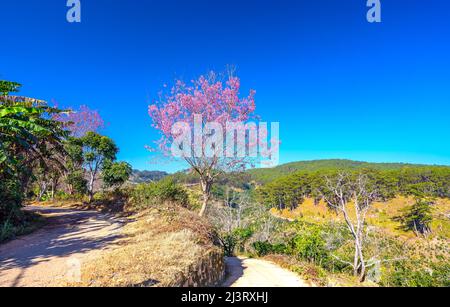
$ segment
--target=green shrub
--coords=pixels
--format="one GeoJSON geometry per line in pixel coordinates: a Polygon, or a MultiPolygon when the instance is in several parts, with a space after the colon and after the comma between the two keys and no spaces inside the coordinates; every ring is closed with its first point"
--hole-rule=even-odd
{"type": "Polygon", "coordinates": [[[290,241],[288,247],[289,253],[293,255],[302,260],[304,260],[318,264],[326,264],[330,259],[330,252],[327,248],[326,243],[324,236],[324,228],[318,225],[306,224],[300,225],[297,233],[290,241]]]}
{"type": "Polygon", "coordinates": [[[311,234],[295,236],[290,243],[290,246],[293,254],[295,254],[298,258],[306,260],[311,262],[318,263],[328,258],[328,252],[325,247],[325,242],[319,233],[313,233],[311,234]]]}
{"type": "Polygon", "coordinates": [[[2,242],[11,238],[14,236],[14,227],[11,222],[7,220],[2,223],[4,224],[0,224],[0,242],[2,242]]]}
{"type": "Polygon", "coordinates": [[[325,226],[310,224],[308,223],[298,222],[292,225],[292,229],[293,235],[288,239],[286,244],[273,244],[269,242],[255,242],[252,246],[256,255],[261,256],[272,254],[284,254],[294,256],[299,260],[301,260],[317,264],[327,268],[330,262],[331,264],[331,249],[327,246],[327,242],[325,237],[328,232],[325,226]]]}
{"type": "Polygon", "coordinates": [[[405,209],[403,216],[395,218],[402,223],[402,228],[406,231],[413,231],[417,233],[422,235],[427,234],[431,232],[431,224],[433,220],[432,211],[432,206],[434,205],[434,201],[422,198],[418,198],[415,203],[411,206],[405,209]]]}
{"type": "Polygon", "coordinates": [[[23,214],[21,210],[22,195],[19,182],[13,179],[0,179],[0,223],[8,222],[14,225],[19,224],[23,218],[23,214]]]}
{"type": "Polygon", "coordinates": [[[259,241],[253,243],[252,246],[256,255],[259,257],[262,257],[271,254],[285,254],[287,250],[287,249],[286,245],[282,244],[272,244],[266,241],[264,242],[259,241]]]}
{"type": "Polygon", "coordinates": [[[45,224],[45,220],[41,216],[34,213],[26,212],[22,212],[20,223],[14,223],[10,220],[6,220],[0,223],[0,243],[8,240],[13,239],[18,236],[27,234],[37,229],[45,224]]]}
{"type": "Polygon", "coordinates": [[[245,251],[245,243],[250,239],[254,232],[251,228],[239,228],[234,230],[230,233],[219,235],[219,238],[222,244],[224,251],[225,256],[229,257],[234,256],[236,252],[241,253],[245,251]]]}
{"type": "Polygon", "coordinates": [[[77,170],[70,173],[69,173],[67,178],[66,183],[72,187],[74,193],[81,194],[86,194],[88,189],[88,187],[87,189],[88,183],[84,176],[84,172],[81,170],[77,170]]]}
{"type": "Polygon", "coordinates": [[[103,191],[99,191],[94,194],[93,199],[95,201],[105,201],[109,200],[110,196],[109,193],[103,191]]]}
{"type": "Polygon", "coordinates": [[[144,184],[140,184],[133,188],[130,193],[130,204],[133,209],[140,210],[144,210],[151,207],[160,205],[164,203],[175,203],[184,207],[189,207],[189,196],[185,189],[170,179],[164,179],[160,181],[144,184]]]}
{"type": "Polygon", "coordinates": [[[251,238],[254,233],[253,229],[252,229],[249,227],[245,228],[239,228],[234,231],[234,235],[237,239],[237,246],[236,246],[239,252],[241,253],[245,251],[245,245],[247,241],[251,238]]]}
{"type": "Polygon", "coordinates": [[[384,269],[380,284],[383,286],[392,287],[450,287],[450,263],[431,263],[424,265],[423,261],[400,261],[384,269]]]}
{"type": "Polygon", "coordinates": [[[71,200],[76,201],[82,201],[84,197],[84,195],[83,194],[79,194],[77,193],[72,195],[67,193],[63,191],[58,191],[55,193],[54,200],[59,201],[67,201],[71,200]]]}
{"type": "Polygon", "coordinates": [[[224,251],[224,255],[227,257],[231,257],[235,255],[235,249],[237,242],[236,238],[231,234],[228,234],[221,237],[220,238],[221,243],[224,251]]]}
{"type": "Polygon", "coordinates": [[[132,174],[132,169],[131,165],[125,162],[113,162],[108,160],[103,164],[102,177],[104,186],[110,188],[117,188],[121,186],[129,179],[132,174]]]}

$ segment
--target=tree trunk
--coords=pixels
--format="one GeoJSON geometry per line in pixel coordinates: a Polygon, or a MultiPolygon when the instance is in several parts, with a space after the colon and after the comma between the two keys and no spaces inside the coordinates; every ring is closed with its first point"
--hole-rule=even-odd
{"type": "MultiPolygon", "coordinates": [[[[358,249],[360,261],[360,268],[359,272],[360,282],[364,282],[366,278],[366,264],[364,258],[363,252],[362,249],[362,244],[358,249]]],[[[360,240],[359,242],[360,244],[362,240],[360,240]]]]}
{"type": "Polygon", "coordinates": [[[208,180],[201,180],[202,193],[203,195],[202,207],[200,211],[199,216],[202,217],[205,215],[210,198],[211,189],[212,185],[212,181],[208,180]]]}
{"type": "Polygon", "coordinates": [[[54,201],[55,189],[55,185],[56,184],[52,183],[51,190],[51,200],[54,201]]]}
{"type": "Polygon", "coordinates": [[[93,174],[91,174],[88,188],[89,203],[91,203],[93,199],[93,195],[94,185],[95,175],[93,174]]]}
{"type": "Polygon", "coordinates": [[[36,200],[39,201],[41,201],[43,197],[47,190],[47,183],[45,182],[39,185],[40,189],[39,187],[39,192],[36,200]]]}
{"type": "Polygon", "coordinates": [[[354,257],[353,272],[355,277],[358,276],[359,262],[359,255],[358,246],[355,242],[355,253],[354,257]]]}
{"type": "Polygon", "coordinates": [[[355,277],[359,277],[360,281],[360,282],[364,282],[366,278],[366,264],[365,262],[361,244],[362,240],[361,239],[357,239],[356,241],[355,239],[355,245],[354,266],[354,275],[355,277]]]}

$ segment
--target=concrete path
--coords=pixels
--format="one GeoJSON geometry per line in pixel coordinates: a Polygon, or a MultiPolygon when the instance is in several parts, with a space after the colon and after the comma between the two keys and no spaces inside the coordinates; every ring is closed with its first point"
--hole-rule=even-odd
{"type": "Polygon", "coordinates": [[[264,260],[244,258],[226,258],[227,276],[225,281],[222,286],[225,287],[311,287],[296,274],[280,267],[273,263],[264,260]]]}

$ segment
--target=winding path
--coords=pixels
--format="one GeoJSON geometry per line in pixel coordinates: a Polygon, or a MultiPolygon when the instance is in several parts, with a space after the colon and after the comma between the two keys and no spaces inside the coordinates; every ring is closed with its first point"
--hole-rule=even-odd
{"type": "MultiPolygon", "coordinates": [[[[79,276],[82,262],[97,256],[106,249],[114,247],[120,238],[123,224],[120,220],[108,215],[93,211],[85,211],[63,208],[30,207],[26,209],[44,214],[48,221],[47,226],[32,234],[20,238],[0,246],[0,287],[21,287],[64,286],[67,282],[76,281],[79,276]]],[[[270,262],[258,259],[238,258],[226,258],[227,276],[222,286],[227,287],[307,287],[310,286],[297,275],[270,262]]]]}
{"type": "Polygon", "coordinates": [[[296,274],[280,267],[275,264],[264,260],[244,258],[227,258],[226,261],[227,273],[227,277],[225,281],[222,285],[224,287],[310,287],[310,285],[303,280],[296,274]]]}
{"type": "Polygon", "coordinates": [[[94,211],[84,211],[60,208],[30,207],[26,209],[44,214],[48,221],[48,225],[33,234],[22,237],[0,246],[0,287],[23,286],[27,287],[60,286],[72,281],[76,281],[79,276],[82,262],[102,251],[113,246],[120,237],[121,222],[111,216],[94,211]]]}

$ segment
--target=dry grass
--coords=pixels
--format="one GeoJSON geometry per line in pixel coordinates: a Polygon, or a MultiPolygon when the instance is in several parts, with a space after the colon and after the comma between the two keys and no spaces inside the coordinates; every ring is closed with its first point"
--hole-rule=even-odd
{"type": "Polygon", "coordinates": [[[74,286],[122,287],[137,286],[182,286],[184,277],[188,275],[188,270],[205,254],[214,247],[215,235],[208,224],[193,213],[183,208],[169,206],[161,210],[151,210],[132,217],[136,219],[124,228],[125,239],[120,242],[119,247],[85,264],[82,269],[82,281],[74,286]]]}
{"type": "MultiPolygon", "coordinates": [[[[411,239],[415,238],[414,232],[406,232],[400,229],[401,224],[393,219],[400,215],[402,210],[413,203],[414,199],[400,196],[387,202],[378,202],[374,204],[368,215],[367,219],[368,225],[376,226],[393,235],[401,236],[407,239],[411,239]]],[[[287,219],[294,220],[300,218],[303,220],[315,223],[326,223],[330,221],[342,221],[342,216],[336,214],[327,208],[327,206],[322,201],[317,207],[312,199],[306,199],[298,208],[292,211],[288,209],[281,211],[272,208],[272,213],[277,216],[287,219]]],[[[438,199],[433,213],[434,219],[432,226],[434,232],[434,236],[438,236],[444,238],[450,238],[450,221],[448,217],[450,213],[450,200],[446,199],[438,199]]]]}
{"type": "Polygon", "coordinates": [[[90,203],[85,200],[65,200],[43,201],[33,201],[28,203],[27,205],[38,206],[42,207],[63,208],[67,208],[81,210],[90,210],[97,211],[105,213],[118,214],[123,215],[127,213],[124,209],[127,204],[127,199],[123,196],[108,196],[103,199],[99,200],[95,200],[90,203]]]}

